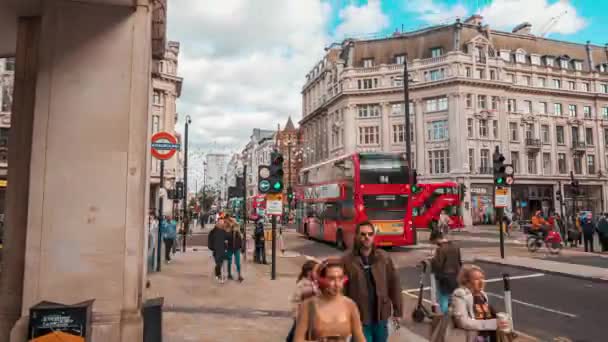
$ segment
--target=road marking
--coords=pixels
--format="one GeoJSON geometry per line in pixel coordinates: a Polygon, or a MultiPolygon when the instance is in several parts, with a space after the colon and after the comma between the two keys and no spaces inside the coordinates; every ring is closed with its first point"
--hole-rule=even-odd
{"type": "MultiPolygon", "coordinates": [[[[577,318],[578,316],[577,315],[561,311],[545,307],[538,305],[525,302],[514,299],[512,299],[512,302],[522,305],[541,310],[561,315],[572,318],[577,318]]],[[[504,296],[488,292],[486,294],[489,296],[498,297],[496,298],[504,299],[504,296]]]]}
{"type": "MultiPolygon", "coordinates": [[[[530,278],[540,277],[546,275],[543,273],[532,273],[534,274],[525,275],[515,276],[508,278],[511,280],[525,279],[530,278]]],[[[492,283],[499,282],[503,280],[502,276],[501,278],[495,278],[489,279],[484,282],[488,283],[492,283]]],[[[401,291],[404,293],[406,292],[419,291],[419,287],[417,288],[409,289],[401,291]]],[[[423,288],[423,290],[430,290],[430,286],[429,288],[428,286],[423,288]]]]}

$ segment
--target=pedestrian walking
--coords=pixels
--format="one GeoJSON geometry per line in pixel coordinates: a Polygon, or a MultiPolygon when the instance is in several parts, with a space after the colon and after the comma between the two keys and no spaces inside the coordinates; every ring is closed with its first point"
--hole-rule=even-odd
{"type": "Polygon", "coordinates": [[[431,269],[437,280],[438,285],[437,292],[437,296],[441,312],[447,313],[452,293],[458,286],[457,278],[462,266],[461,252],[459,247],[449,240],[444,236],[440,236],[435,242],[437,245],[433,258],[431,260],[431,269]]]}
{"type": "Polygon", "coordinates": [[[235,220],[231,217],[227,216],[225,220],[227,227],[227,267],[228,279],[232,280],[232,262],[234,258],[234,260],[238,275],[238,281],[241,282],[244,280],[242,276],[241,269],[241,260],[240,262],[241,251],[243,243],[242,238],[238,225],[235,220]]]}
{"type": "Polygon", "coordinates": [[[608,251],[608,213],[604,213],[601,217],[598,222],[598,226],[597,228],[602,252],[604,252],[608,251]]]}
{"type": "Polygon", "coordinates": [[[162,223],[161,228],[161,232],[165,246],[165,262],[170,264],[172,250],[177,236],[176,229],[177,225],[175,219],[166,216],[162,223]]]}
{"type": "Polygon", "coordinates": [[[357,224],[354,248],[343,257],[344,268],[349,281],[345,287],[345,294],[356,303],[360,313],[365,337],[367,342],[386,342],[388,338],[388,320],[392,314],[394,326],[398,327],[402,312],[401,288],[395,267],[388,253],[380,249],[375,248],[374,241],[375,228],[369,221],[357,224]]]}
{"type": "Polygon", "coordinates": [[[319,290],[317,285],[314,280],[314,270],[318,263],[314,260],[308,260],[303,265],[300,273],[297,279],[296,288],[290,299],[292,307],[292,313],[294,318],[294,322],[290,330],[286,339],[286,342],[293,342],[296,327],[297,317],[302,302],[310,297],[319,295],[319,290]]]}
{"type": "Polygon", "coordinates": [[[584,249],[585,252],[594,252],[594,234],[596,227],[592,219],[592,215],[590,212],[581,218],[581,224],[583,233],[584,249]]]}
{"type": "Polygon", "coordinates": [[[487,295],[484,291],[485,285],[485,275],[479,267],[472,265],[466,265],[461,270],[458,278],[459,288],[454,291],[452,301],[453,307],[452,314],[454,323],[459,333],[452,332],[450,336],[461,335],[463,338],[458,340],[469,342],[493,342],[497,341],[497,329],[506,330],[511,326],[509,322],[503,321],[498,321],[496,312],[493,307],[489,304],[487,295]]]}
{"type": "Polygon", "coordinates": [[[345,274],[344,266],[340,259],[329,259],[320,264],[315,272],[315,278],[321,292],[319,296],[314,296],[304,301],[300,306],[298,314],[294,339],[296,342],[313,341],[328,341],[345,342],[351,338],[356,342],[371,342],[364,335],[361,323],[361,318],[356,304],[349,298],[342,294],[343,289],[349,278],[345,274]]]}
{"type": "Polygon", "coordinates": [[[261,264],[267,264],[266,258],[265,247],[264,225],[262,219],[259,219],[256,223],[256,227],[254,231],[255,251],[254,257],[254,261],[261,264]]]}
{"type": "Polygon", "coordinates": [[[225,223],[223,220],[219,220],[218,222],[210,232],[208,236],[208,248],[213,252],[213,256],[215,264],[214,273],[215,271],[215,278],[218,282],[223,283],[224,279],[222,273],[222,266],[226,256],[227,235],[225,229],[225,223]]]}
{"type": "Polygon", "coordinates": [[[451,224],[452,223],[450,218],[447,214],[446,209],[442,209],[440,214],[438,224],[439,232],[445,236],[449,233],[449,224],[451,224]]]}

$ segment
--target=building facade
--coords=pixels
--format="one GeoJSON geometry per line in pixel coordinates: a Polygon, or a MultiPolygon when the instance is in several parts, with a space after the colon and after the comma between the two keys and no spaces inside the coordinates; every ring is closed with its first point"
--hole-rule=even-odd
{"type": "Polygon", "coordinates": [[[553,40],[530,35],[530,24],[519,25],[512,33],[496,31],[483,24],[481,16],[473,16],[465,21],[406,33],[396,33],[386,39],[348,40],[330,47],[326,55],[307,76],[303,91],[303,117],[299,125],[303,135],[305,166],[357,151],[403,152],[405,148],[403,78],[403,64],[407,55],[410,84],[410,121],[412,125],[412,161],[423,182],[450,180],[465,184],[468,190],[462,208],[466,224],[493,222],[492,195],[493,190],[492,155],[496,146],[515,167],[515,184],[512,188],[513,208],[526,218],[535,210],[561,210],[555,194],[560,187],[565,196],[565,210],[569,215],[576,209],[606,210],[608,189],[608,48],[553,40]],[[570,170],[580,182],[586,195],[575,198],[570,191],[570,170]]]}
{"type": "MultiPolygon", "coordinates": [[[[178,117],[176,107],[176,103],[181,94],[183,79],[177,75],[178,61],[180,46],[179,42],[169,41],[166,48],[163,59],[154,59],[152,66],[152,87],[153,87],[150,124],[151,124],[151,134],[161,131],[165,131],[176,135],[181,144],[181,137],[176,131],[176,124],[178,117]]],[[[164,189],[174,189],[175,181],[179,179],[183,179],[183,166],[182,162],[183,156],[181,152],[174,155],[176,156],[164,162],[164,189]]],[[[158,207],[158,203],[160,188],[160,161],[152,157],[151,161],[150,184],[150,211],[155,213],[158,207]]],[[[175,201],[169,204],[166,199],[166,191],[162,195],[165,199],[163,210],[166,215],[171,215],[177,210],[180,203],[175,201]]]]}
{"type": "Polygon", "coordinates": [[[206,183],[207,189],[216,192],[219,203],[227,198],[225,195],[227,179],[227,165],[230,157],[226,154],[218,153],[211,153],[206,155],[205,174],[206,172],[206,183]]]}
{"type": "Polygon", "coordinates": [[[291,186],[292,190],[298,183],[298,175],[301,169],[303,161],[302,157],[301,138],[299,129],[296,128],[293,123],[291,117],[289,117],[285,127],[278,133],[277,142],[278,147],[284,158],[284,193],[286,193],[291,186]]]}
{"type": "Polygon", "coordinates": [[[5,192],[7,185],[8,155],[8,135],[10,127],[11,117],[11,111],[13,95],[14,73],[14,58],[5,58],[0,60],[0,222],[4,223],[5,192]]]}
{"type": "Polygon", "coordinates": [[[246,183],[247,193],[247,197],[258,195],[259,193],[257,185],[258,179],[258,165],[268,165],[270,162],[270,154],[275,146],[275,137],[276,131],[254,128],[249,141],[241,153],[243,164],[247,166],[247,178],[246,183]]]}

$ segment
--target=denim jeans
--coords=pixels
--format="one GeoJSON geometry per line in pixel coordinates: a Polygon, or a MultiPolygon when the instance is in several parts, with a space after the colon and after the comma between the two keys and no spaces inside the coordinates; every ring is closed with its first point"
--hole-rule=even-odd
{"type": "Polygon", "coordinates": [[[229,277],[232,273],[232,262],[233,256],[235,261],[237,271],[240,276],[241,272],[240,251],[240,250],[236,249],[238,250],[228,250],[227,253],[227,259],[228,267],[227,269],[229,277]]]}
{"type": "Polygon", "coordinates": [[[380,321],[372,324],[363,324],[363,332],[367,342],[387,342],[389,334],[388,333],[388,323],[385,319],[384,321],[380,321]]]}

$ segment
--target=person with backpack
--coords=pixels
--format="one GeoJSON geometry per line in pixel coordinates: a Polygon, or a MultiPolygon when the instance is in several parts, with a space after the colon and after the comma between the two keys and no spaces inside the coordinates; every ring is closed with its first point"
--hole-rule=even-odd
{"type": "Polygon", "coordinates": [[[437,292],[437,296],[440,308],[443,313],[447,313],[452,293],[458,286],[458,275],[462,266],[461,252],[459,247],[455,245],[444,236],[439,235],[437,239],[434,241],[437,245],[434,256],[431,260],[431,269],[437,280],[438,285],[437,292]]]}
{"type": "Polygon", "coordinates": [[[266,257],[265,248],[264,225],[262,219],[259,219],[256,223],[256,227],[254,231],[255,251],[254,258],[254,262],[262,264],[267,264],[266,257]]]}

